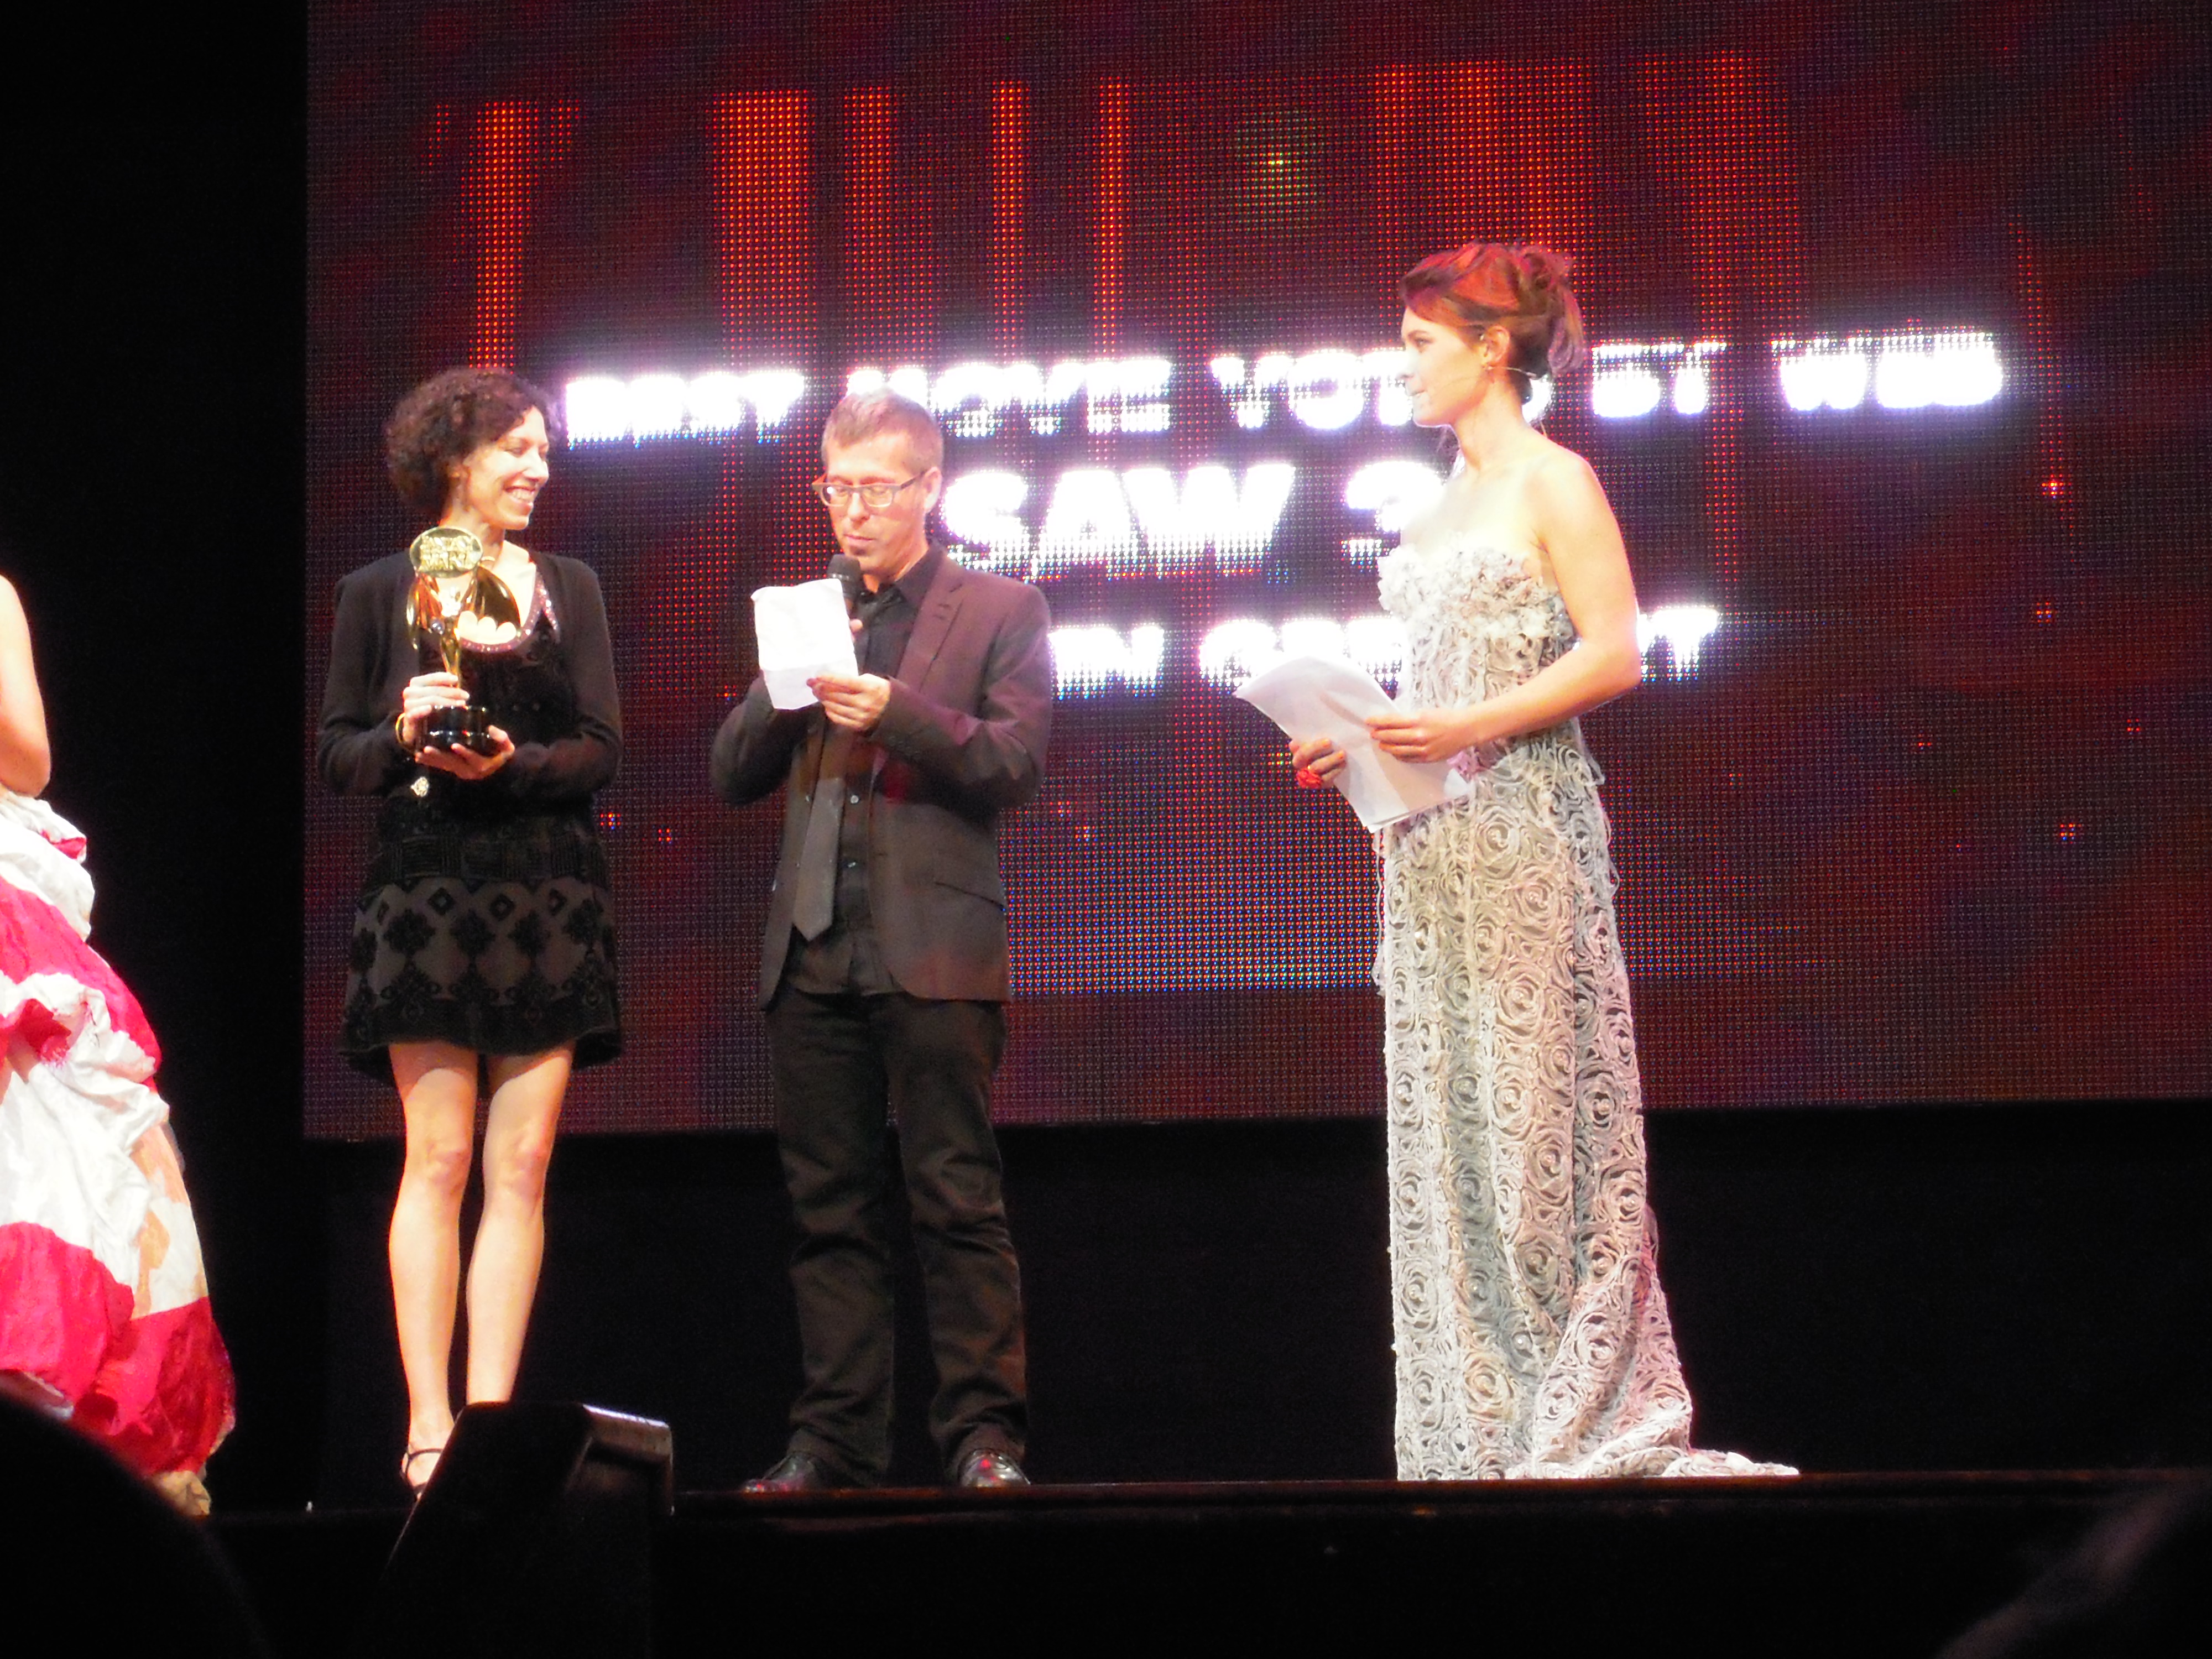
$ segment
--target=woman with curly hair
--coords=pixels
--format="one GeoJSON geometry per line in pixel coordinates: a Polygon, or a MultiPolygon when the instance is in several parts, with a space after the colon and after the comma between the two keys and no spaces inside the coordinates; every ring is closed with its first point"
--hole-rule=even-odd
{"type": "MultiPolygon", "coordinates": [[[[1382,928],[1376,973],[1384,997],[1398,1473],[1405,1479],[1773,1473],[1735,1455],[1691,1449],[1691,1410],[1658,1279],[1645,1188],[1639,1085],[1599,778],[1576,717],[1635,686],[1641,676],[1636,598],[1619,525],[1589,464],[1530,426],[1525,404],[1583,358],[1580,312],[1565,283],[1569,262],[1545,247],[1474,243],[1425,260],[1404,277],[1402,329],[1415,421],[1455,432],[1460,458],[1438,500],[1381,566],[1381,600],[1407,632],[1400,711],[1369,721],[1382,750],[1410,762],[1450,763],[1464,791],[1381,832],[1382,928]]],[[[1291,745],[1296,765],[1327,779],[1346,763],[1334,744],[1311,739],[1291,745]]]]}
{"type": "Polygon", "coordinates": [[[592,570],[570,558],[526,550],[511,538],[528,527],[558,429],[550,398],[505,368],[462,368],[437,374],[401,400],[385,431],[390,476],[410,507],[481,540],[489,572],[513,596],[515,621],[460,613],[463,674],[447,673],[409,619],[415,573],[406,554],[394,553],[340,581],[318,755],[322,776],[341,793],[380,797],[376,845],[355,914],[341,1046],[354,1065],[395,1079],[405,1121],[405,1160],[388,1238],[397,1327],[410,1408],[402,1477],[419,1493],[453,1425],[448,1371],[460,1275],[459,1214],[471,1163],[480,1079],[489,1092],[483,1140],[483,1203],[467,1273],[466,1401],[503,1401],[513,1389],[543,1253],[544,1182],[570,1071],[612,1058],[621,1045],[611,914],[592,795],[615,775],[621,752],[619,708],[601,593],[592,570]],[[433,738],[434,714],[473,702],[488,712],[490,729],[480,747],[433,738]]]}

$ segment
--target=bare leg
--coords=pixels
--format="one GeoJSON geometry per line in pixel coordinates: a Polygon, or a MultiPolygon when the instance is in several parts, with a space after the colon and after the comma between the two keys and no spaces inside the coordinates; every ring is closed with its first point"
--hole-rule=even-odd
{"type": "MultiPolygon", "coordinates": [[[[459,1267],[459,1220],[472,1151],[477,1062],[475,1053],[440,1041],[392,1044],[391,1055],[405,1121],[405,1161],[389,1231],[389,1254],[399,1348],[410,1401],[408,1447],[442,1448],[453,1427],[449,1368],[459,1267]]],[[[426,1478],[430,1459],[416,1463],[410,1478],[426,1478]]]]}
{"type": "Polygon", "coordinates": [[[468,1273],[469,1338],[465,1385],[469,1403],[506,1401],[513,1391],[543,1255],[544,1182],[573,1058],[572,1045],[535,1056],[489,1057],[492,1090],[484,1146],[484,1200],[468,1273]]]}

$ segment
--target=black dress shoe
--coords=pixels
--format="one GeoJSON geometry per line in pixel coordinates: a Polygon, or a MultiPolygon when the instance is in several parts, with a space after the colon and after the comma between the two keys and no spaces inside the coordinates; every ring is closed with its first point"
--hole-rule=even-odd
{"type": "Polygon", "coordinates": [[[742,1489],[745,1493],[799,1493],[826,1492],[850,1486],[852,1482],[823,1460],[803,1450],[793,1449],[758,1478],[745,1482],[742,1489]]]}
{"type": "Polygon", "coordinates": [[[957,1475],[957,1486],[966,1489],[993,1490],[1029,1486],[1031,1483],[1017,1459],[1006,1451],[986,1448],[970,1451],[962,1460],[957,1475]]]}

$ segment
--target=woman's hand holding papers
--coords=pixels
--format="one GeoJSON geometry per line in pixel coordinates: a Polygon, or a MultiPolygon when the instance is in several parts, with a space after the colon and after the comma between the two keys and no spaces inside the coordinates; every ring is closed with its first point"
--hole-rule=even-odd
{"type": "Polygon", "coordinates": [[[1409,763],[1431,763],[1448,761],[1463,750],[1479,746],[1488,738],[1482,731],[1479,708],[1403,710],[1369,717],[1365,723],[1384,753],[1409,763]]]}
{"type": "MultiPolygon", "coordinates": [[[[1368,717],[1365,723],[1382,751],[1402,761],[1417,763],[1439,763],[1485,741],[1477,708],[1398,710],[1368,717]]],[[[1334,781],[1346,763],[1346,754],[1335,742],[1325,737],[1293,741],[1290,757],[1301,784],[1310,787],[1334,781]]]]}
{"type": "Polygon", "coordinates": [[[1291,745],[1291,757],[1300,787],[1315,787],[1331,782],[1347,763],[1343,750],[1330,738],[1319,738],[1294,741],[1291,745]]]}

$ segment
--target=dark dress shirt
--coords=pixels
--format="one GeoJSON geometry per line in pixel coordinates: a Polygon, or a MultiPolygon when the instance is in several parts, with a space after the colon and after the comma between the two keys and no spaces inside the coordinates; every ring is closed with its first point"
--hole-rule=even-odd
{"type": "MultiPolygon", "coordinates": [[[[875,791],[877,746],[861,738],[850,744],[845,774],[845,804],[840,823],[836,890],[831,924],[817,939],[808,942],[794,930],[786,971],[787,983],[813,994],[884,994],[899,988],[883,962],[872,916],[868,884],[868,854],[875,791]]],[[[861,595],[855,610],[863,629],[854,643],[860,673],[894,678],[908,645],[920,607],[946,554],[935,544],[900,579],[861,595]]]]}

